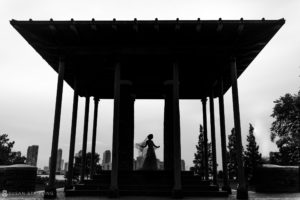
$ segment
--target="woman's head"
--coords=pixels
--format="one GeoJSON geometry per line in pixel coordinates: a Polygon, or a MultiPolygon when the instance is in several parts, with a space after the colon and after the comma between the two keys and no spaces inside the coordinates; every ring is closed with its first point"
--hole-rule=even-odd
{"type": "Polygon", "coordinates": [[[153,137],[153,134],[150,134],[147,136],[150,141],[153,137]]]}

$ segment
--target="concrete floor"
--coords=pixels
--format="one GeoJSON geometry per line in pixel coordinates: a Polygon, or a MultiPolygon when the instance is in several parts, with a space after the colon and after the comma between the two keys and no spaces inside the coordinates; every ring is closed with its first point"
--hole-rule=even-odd
{"type": "MultiPolygon", "coordinates": [[[[287,193],[271,194],[257,193],[249,191],[249,200],[300,200],[300,193],[287,193]]],[[[0,200],[17,200],[21,199],[26,200],[42,200],[43,198],[43,192],[36,192],[33,194],[28,194],[24,195],[20,194],[7,194],[6,196],[4,192],[0,193],[0,200]]],[[[63,189],[58,189],[58,195],[57,200],[112,200],[111,198],[105,197],[65,197],[64,194],[63,189]]],[[[227,198],[219,198],[213,197],[215,198],[201,197],[186,197],[183,199],[188,200],[205,200],[203,199],[212,200],[232,200],[236,199],[235,196],[235,191],[232,192],[234,193],[227,198]]],[[[127,197],[122,197],[119,199],[126,200],[136,200],[140,199],[145,200],[169,200],[173,198],[163,197],[140,197],[142,196],[135,197],[125,196],[127,197]]]]}

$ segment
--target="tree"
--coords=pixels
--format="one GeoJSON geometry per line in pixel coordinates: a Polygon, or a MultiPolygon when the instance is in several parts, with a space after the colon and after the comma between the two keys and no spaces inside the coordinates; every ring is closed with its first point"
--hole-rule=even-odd
{"type": "Polygon", "coordinates": [[[201,176],[202,179],[204,179],[204,145],[203,146],[204,140],[204,131],[202,125],[200,125],[198,140],[198,145],[197,143],[196,148],[197,152],[194,155],[194,159],[193,161],[194,165],[190,170],[194,172],[194,174],[201,176]]]}
{"type": "Polygon", "coordinates": [[[0,165],[4,165],[19,164],[24,164],[26,159],[24,156],[21,156],[21,153],[12,151],[12,149],[15,143],[14,141],[10,142],[7,134],[4,134],[0,135],[0,165]]]}
{"type": "MultiPolygon", "coordinates": [[[[197,152],[194,155],[194,161],[193,159],[194,166],[189,169],[194,172],[194,174],[201,176],[202,179],[204,179],[205,174],[204,154],[204,131],[202,125],[200,125],[198,140],[198,145],[197,143],[196,148],[197,152]]],[[[213,173],[212,160],[212,147],[211,143],[208,143],[208,164],[208,168],[209,174],[211,174],[213,173]]]]}
{"type": "Polygon", "coordinates": [[[285,165],[299,165],[300,159],[300,91],[296,94],[292,95],[288,93],[278,99],[274,101],[275,105],[271,116],[276,120],[272,123],[271,130],[271,141],[276,143],[279,150],[278,154],[276,154],[276,159],[278,164],[285,165]]]}
{"type": "Polygon", "coordinates": [[[212,144],[210,141],[207,146],[208,146],[208,168],[209,176],[211,176],[212,178],[213,174],[213,159],[212,148],[212,144]]]}
{"type": "MultiPolygon", "coordinates": [[[[237,171],[238,167],[237,162],[236,141],[236,137],[235,130],[236,129],[232,128],[231,133],[228,137],[228,147],[227,145],[228,150],[227,154],[228,162],[228,174],[230,179],[238,178],[237,177],[237,171]]],[[[243,147],[242,150],[243,152],[243,147]]]]}
{"type": "MultiPolygon", "coordinates": [[[[82,151],[81,150],[80,150],[77,155],[76,157],[75,155],[75,161],[73,173],[73,177],[77,179],[81,172],[82,153],[82,151]]],[[[86,155],[86,166],[85,175],[90,175],[91,165],[91,152],[88,152],[86,155]]],[[[95,174],[99,173],[102,169],[100,164],[98,164],[100,160],[100,157],[98,153],[95,153],[94,159],[95,169],[95,174]]]]}
{"type": "Polygon", "coordinates": [[[253,176],[255,169],[262,165],[262,156],[260,152],[259,154],[259,147],[256,142],[254,134],[254,128],[250,122],[249,127],[249,133],[247,136],[247,144],[246,149],[244,152],[245,164],[245,168],[246,176],[251,180],[253,176]]]}

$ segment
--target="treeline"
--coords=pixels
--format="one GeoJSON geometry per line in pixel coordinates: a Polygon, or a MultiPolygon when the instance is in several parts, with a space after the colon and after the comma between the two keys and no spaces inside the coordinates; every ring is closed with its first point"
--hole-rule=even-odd
{"type": "MultiPolygon", "coordinates": [[[[259,151],[259,147],[256,142],[254,134],[254,127],[250,123],[249,132],[247,136],[247,141],[246,150],[243,149],[243,156],[245,173],[249,179],[252,178],[254,171],[257,167],[261,166],[263,162],[261,154],[259,151]]],[[[194,166],[189,169],[194,172],[195,174],[201,176],[203,180],[205,175],[204,150],[204,134],[202,125],[200,125],[200,132],[198,140],[198,144],[196,146],[196,152],[194,155],[194,161],[193,159],[194,166]]],[[[235,145],[236,147],[236,137],[234,127],[228,137],[227,154],[227,162],[228,174],[230,179],[235,179],[237,176],[237,167],[236,150],[235,145]]],[[[212,150],[211,141],[208,144],[208,172],[211,177],[213,172],[212,154],[212,150]]],[[[221,174],[223,172],[218,172],[221,174]]]]}

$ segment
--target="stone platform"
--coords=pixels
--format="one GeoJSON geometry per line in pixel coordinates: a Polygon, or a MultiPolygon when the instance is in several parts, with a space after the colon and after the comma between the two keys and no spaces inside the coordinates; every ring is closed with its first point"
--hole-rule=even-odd
{"type": "MultiPolygon", "coordinates": [[[[122,196],[172,196],[172,188],[173,186],[172,173],[167,171],[132,171],[128,172],[122,171],[124,172],[119,172],[119,195],[122,196]]],[[[211,181],[207,181],[201,180],[201,178],[197,176],[194,176],[192,172],[186,172],[182,171],[182,196],[194,196],[217,197],[226,197],[228,196],[227,192],[220,191],[218,186],[211,183],[211,181]]],[[[102,174],[94,176],[94,180],[85,180],[84,183],[75,185],[73,189],[65,190],[65,196],[110,196],[110,171],[103,171],[102,174]]]]}

